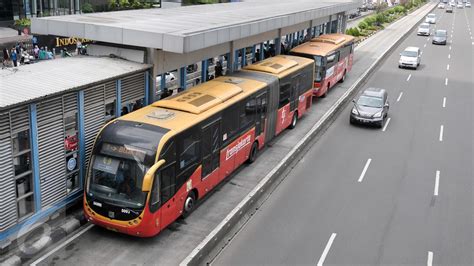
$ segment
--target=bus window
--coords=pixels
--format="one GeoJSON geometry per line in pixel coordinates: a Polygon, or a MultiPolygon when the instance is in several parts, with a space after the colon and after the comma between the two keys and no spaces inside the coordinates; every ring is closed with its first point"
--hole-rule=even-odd
{"type": "Polygon", "coordinates": [[[323,65],[323,61],[321,56],[314,56],[315,64],[315,80],[316,82],[320,82],[322,79],[322,73],[323,65]]]}
{"type": "Polygon", "coordinates": [[[233,106],[228,108],[229,109],[224,110],[222,117],[222,141],[226,143],[227,143],[232,140],[232,139],[236,134],[238,132],[239,126],[239,107],[237,104],[233,106]]]}
{"type": "Polygon", "coordinates": [[[292,84],[288,83],[280,86],[279,103],[279,108],[281,108],[289,103],[291,94],[291,85],[292,84]]]}
{"type": "Polygon", "coordinates": [[[159,187],[160,185],[159,178],[160,180],[160,172],[156,172],[155,175],[153,182],[153,185],[150,197],[150,211],[152,212],[156,212],[154,211],[158,210],[160,199],[159,187]]]}
{"type": "Polygon", "coordinates": [[[220,120],[219,120],[203,128],[202,135],[202,151],[203,149],[202,156],[202,177],[206,177],[208,175],[213,171],[219,167],[220,143],[219,141],[220,137],[220,120]]]}
{"type": "Polygon", "coordinates": [[[185,170],[189,166],[199,161],[201,155],[200,152],[200,136],[199,131],[194,129],[190,129],[188,134],[182,137],[181,141],[179,143],[180,148],[179,163],[179,167],[181,171],[185,170]]]}
{"type": "Polygon", "coordinates": [[[240,109],[240,128],[241,130],[245,130],[249,128],[249,126],[253,125],[255,121],[256,109],[256,101],[254,97],[253,97],[242,103],[240,109]]]}

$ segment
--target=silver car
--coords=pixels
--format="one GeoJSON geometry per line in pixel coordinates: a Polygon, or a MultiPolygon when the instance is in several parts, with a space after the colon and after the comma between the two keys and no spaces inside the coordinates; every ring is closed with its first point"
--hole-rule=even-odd
{"type": "Polygon", "coordinates": [[[436,30],[435,32],[432,40],[432,44],[439,44],[446,45],[447,41],[447,31],[445,30],[436,30]]]}
{"type": "Polygon", "coordinates": [[[388,116],[389,107],[388,94],[385,89],[375,88],[368,88],[360,95],[358,99],[353,100],[354,105],[351,111],[350,118],[350,123],[353,124],[355,123],[371,125],[375,125],[379,127],[383,127],[385,118],[388,116]]]}

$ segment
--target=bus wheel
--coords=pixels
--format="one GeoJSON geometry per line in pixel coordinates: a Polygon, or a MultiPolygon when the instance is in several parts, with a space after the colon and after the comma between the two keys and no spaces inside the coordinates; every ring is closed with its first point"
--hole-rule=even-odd
{"type": "Polygon", "coordinates": [[[320,96],[322,97],[320,98],[326,98],[328,94],[329,86],[330,88],[330,84],[329,82],[326,90],[324,94],[320,96]]]}
{"type": "Polygon", "coordinates": [[[256,159],[258,154],[258,143],[255,141],[252,146],[251,149],[249,157],[247,161],[248,164],[252,164],[256,159]]]}
{"type": "Polygon", "coordinates": [[[183,217],[185,218],[189,216],[193,210],[195,206],[196,200],[196,196],[194,191],[191,191],[188,195],[184,203],[183,212],[183,217]]]}
{"type": "Polygon", "coordinates": [[[340,83],[344,83],[344,82],[346,78],[346,70],[344,70],[344,73],[340,81],[340,83]]]}
{"type": "Polygon", "coordinates": [[[290,129],[294,129],[296,126],[298,118],[298,112],[294,112],[294,114],[292,120],[292,121],[289,127],[290,129]]]}

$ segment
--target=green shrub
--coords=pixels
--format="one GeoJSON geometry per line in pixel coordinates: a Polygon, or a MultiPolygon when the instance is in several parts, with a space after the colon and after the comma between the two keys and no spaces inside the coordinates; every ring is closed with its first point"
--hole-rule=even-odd
{"type": "Polygon", "coordinates": [[[81,9],[83,13],[93,13],[94,11],[94,10],[93,6],[89,3],[85,3],[83,4],[81,9]]]}
{"type": "Polygon", "coordinates": [[[31,25],[31,20],[27,18],[20,18],[22,19],[15,20],[14,25],[17,26],[23,27],[27,27],[31,25]]]}
{"type": "Polygon", "coordinates": [[[385,23],[386,19],[386,17],[382,14],[384,13],[380,13],[376,15],[376,22],[378,26],[384,23],[385,23]]]}
{"type": "Polygon", "coordinates": [[[359,21],[358,28],[363,29],[365,29],[369,26],[367,22],[363,21],[361,21],[360,23],[359,21]]]}

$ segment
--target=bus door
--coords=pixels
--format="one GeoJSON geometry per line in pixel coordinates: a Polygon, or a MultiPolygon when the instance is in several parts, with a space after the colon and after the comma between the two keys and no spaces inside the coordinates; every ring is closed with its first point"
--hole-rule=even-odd
{"type": "Polygon", "coordinates": [[[299,82],[300,84],[300,77],[299,79],[300,74],[297,74],[292,77],[291,83],[290,102],[290,111],[293,113],[298,106],[299,100],[299,92],[298,88],[300,87],[299,82]]]}
{"type": "Polygon", "coordinates": [[[182,206],[181,201],[177,200],[176,193],[176,177],[175,172],[176,168],[176,164],[172,163],[163,168],[159,173],[158,177],[159,177],[161,208],[161,219],[160,226],[161,230],[165,229],[167,226],[177,219],[180,215],[180,211],[182,206]]]}
{"type": "Polygon", "coordinates": [[[267,93],[265,92],[256,97],[257,114],[256,119],[256,130],[255,135],[258,136],[264,132],[265,130],[266,111],[267,107],[267,93]]]}
{"type": "Polygon", "coordinates": [[[206,125],[202,129],[202,167],[201,178],[205,184],[205,188],[207,191],[213,188],[218,182],[218,171],[214,171],[219,168],[220,162],[220,148],[221,126],[221,118],[206,125]]]}

